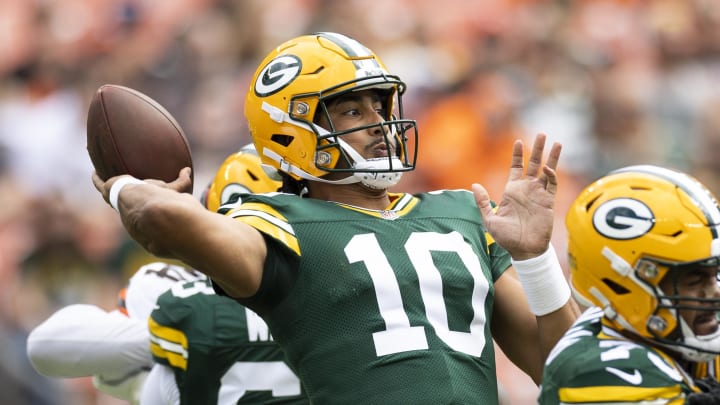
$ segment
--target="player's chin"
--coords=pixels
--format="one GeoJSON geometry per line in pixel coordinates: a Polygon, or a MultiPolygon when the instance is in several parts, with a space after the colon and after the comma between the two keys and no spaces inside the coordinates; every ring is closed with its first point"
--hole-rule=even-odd
{"type": "Polygon", "coordinates": [[[696,335],[701,336],[709,335],[713,334],[717,332],[720,325],[718,322],[718,318],[714,312],[710,312],[701,314],[696,317],[693,322],[693,330],[696,335]]]}

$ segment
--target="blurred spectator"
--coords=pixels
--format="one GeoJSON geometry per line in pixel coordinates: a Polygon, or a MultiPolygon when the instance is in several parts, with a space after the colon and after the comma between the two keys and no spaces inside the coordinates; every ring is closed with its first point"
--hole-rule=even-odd
{"type": "Polygon", "coordinates": [[[515,140],[525,137],[518,124],[516,115],[517,91],[505,77],[495,72],[482,72],[468,79],[470,83],[463,83],[453,92],[441,95],[418,118],[418,124],[423,137],[419,140],[419,162],[418,169],[427,180],[431,189],[446,188],[469,188],[473,182],[481,182],[492,196],[501,196],[507,179],[508,161],[515,140]]]}
{"type": "MultiPolygon", "coordinates": [[[[128,275],[124,272],[152,259],[123,233],[115,214],[93,191],[89,177],[92,169],[85,150],[85,112],[91,96],[102,83],[114,83],[137,88],[159,101],[179,120],[192,145],[198,194],[227,153],[250,141],[241,110],[250,74],[271,45],[305,32],[335,30],[357,37],[384,56],[386,64],[408,82],[406,113],[419,121],[419,171],[397,186],[408,191],[465,187],[479,180],[496,196],[505,183],[507,150],[515,139],[543,132],[563,144],[558,205],[561,214],[579,189],[610,169],[634,163],[651,163],[689,170],[712,188],[720,188],[720,166],[716,163],[720,145],[720,93],[720,5],[714,0],[588,0],[569,2],[546,0],[387,0],[338,2],[326,0],[237,1],[227,0],[49,0],[45,1],[3,0],[0,4],[0,210],[0,345],[0,379],[4,380],[0,402],[20,404],[112,404],[111,399],[98,397],[85,380],[59,386],[27,372],[25,360],[16,356],[27,329],[58,305],[82,301],[112,307],[115,289],[128,275]]],[[[513,404],[535,403],[536,388],[520,377],[499,352],[500,376],[513,404]]],[[[565,249],[563,215],[558,215],[553,242],[560,253],[565,249]]]]}

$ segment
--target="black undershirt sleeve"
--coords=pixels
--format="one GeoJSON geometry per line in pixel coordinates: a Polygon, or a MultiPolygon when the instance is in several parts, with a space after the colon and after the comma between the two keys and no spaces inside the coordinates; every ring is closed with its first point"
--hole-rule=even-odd
{"type": "MultiPolygon", "coordinates": [[[[259,289],[253,296],[245,298],[235,298],[236,301],[252,310],[262,316],[273,310],[278,304],[282,302],[289,293],[294,285],[298,274],[299,257],[289,249],[268,235],[263,234],[267,248],[267,256],[265,261],[261,283],[259,289]]],[[[212,285],[216,293],[219,295],[227,296],[223,289],[213,281],[212,285]]]]}

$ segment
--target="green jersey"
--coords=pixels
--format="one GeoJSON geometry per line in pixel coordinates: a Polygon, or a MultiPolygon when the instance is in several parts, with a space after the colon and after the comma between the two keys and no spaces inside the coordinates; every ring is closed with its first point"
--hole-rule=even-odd
{"type": "Polygon", "coordinates": [[[692,380],[679,365],[663,352],[647,345],[629,340],[607,326],[602,325],[602,310],[598,308],[589,308],[573,325],[551,351],[545,365],[539,400],[540,405],[573,404],[607,404],[622,403],[683,404],[687,394],[696,392],[692,380]]]}
{"type": "Polygon", "coordinates": [[[215,294],[208,279],[186,283],[179,283],[160,296],[150,318],[151,350],[154,360],[173,369],[180,396],[180,404],[197,405],[276,404],[309,404],[301,388],[299,380],[284,360],[284,355],[279,346],[273,341],[266,324],[254,313],[228,298],[215,294]]]}
{"type": "Polygon", "coordinates": [[[391,194],[392,204],[381,212],[322,200],[306,199],[287,194],[243,195],[241,205],[225,213],[254,227],[263,233],[268,244],[268,254],[260,290],[254,297],[240,302],[252,307],[263,316],[315,404],[492,404],[498,401],[493,344],[489,326],[493,309],[494,283],[510,265],[509,255],[486,232],[472,193],[465,190],[447,190],[415,195],[391,194]]]}

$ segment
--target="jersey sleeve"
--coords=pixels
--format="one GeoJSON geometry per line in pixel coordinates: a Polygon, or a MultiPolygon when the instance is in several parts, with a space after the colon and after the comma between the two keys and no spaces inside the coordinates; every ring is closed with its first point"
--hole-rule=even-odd
{"type": "Polygon", "coordinates": [[[65,307],[54,313],[44,322],[31,331],[27,341],[27,354],[34,368],[41,374],[52,377],[72,378],[85,376],[100,375],[107,380],[121,379],[143,368],[151,368],[152,362],[148,345],[149,337],[146,322],[129,318],[116,311],[107,312],[93,305],[76,304],[65,307]]]}
{"type": "Polygon", "coordinates": [[[187,366],[189,346],[188,338],[184,331],[185,327],[193,321],[193,309],[188,297],[196,293],[214,294],[212,287],[206,280],[188,283],[180,283],[174,286],[174,290],[167,291],[158,298],[158,305],[152,312],[148,321],[148,326],[150,333],[150,349],[154,361],[160,364],[184,370],[187,366]],[[173,291],[177,292],[179,296],[174,295],[173,291]]]}
{"type": "Polygon", "coordinates": [[[301,255],[301,251],[298,239],[294,229],[292,225],[284,215],[277,209],[262,201],[253,201],[253,199],[259,199],[259,196],[252,196],[240,206],[228,211],[225,215],[245,223],[256,229],[262,233],[271,237],[287,249],[293,252],[297,255],[301,255]]]}
{"type": "MultiPolygon", "coordinates": [[[[267,247],[267,253],[260,287],[254,296],[235,300],[260,314],[267,313],[283,300],[295,283],[299,266],[301,251],[299,242],[292,224],[279,210],[272,207],[257,196],[248,196],[247,200],[242,204],[226,212],[226,215],[251,226],[261,232],[267,247]]],[[[226,295],[219,286],[215,285],[216,291],[222,295],[226,295]]]]}

